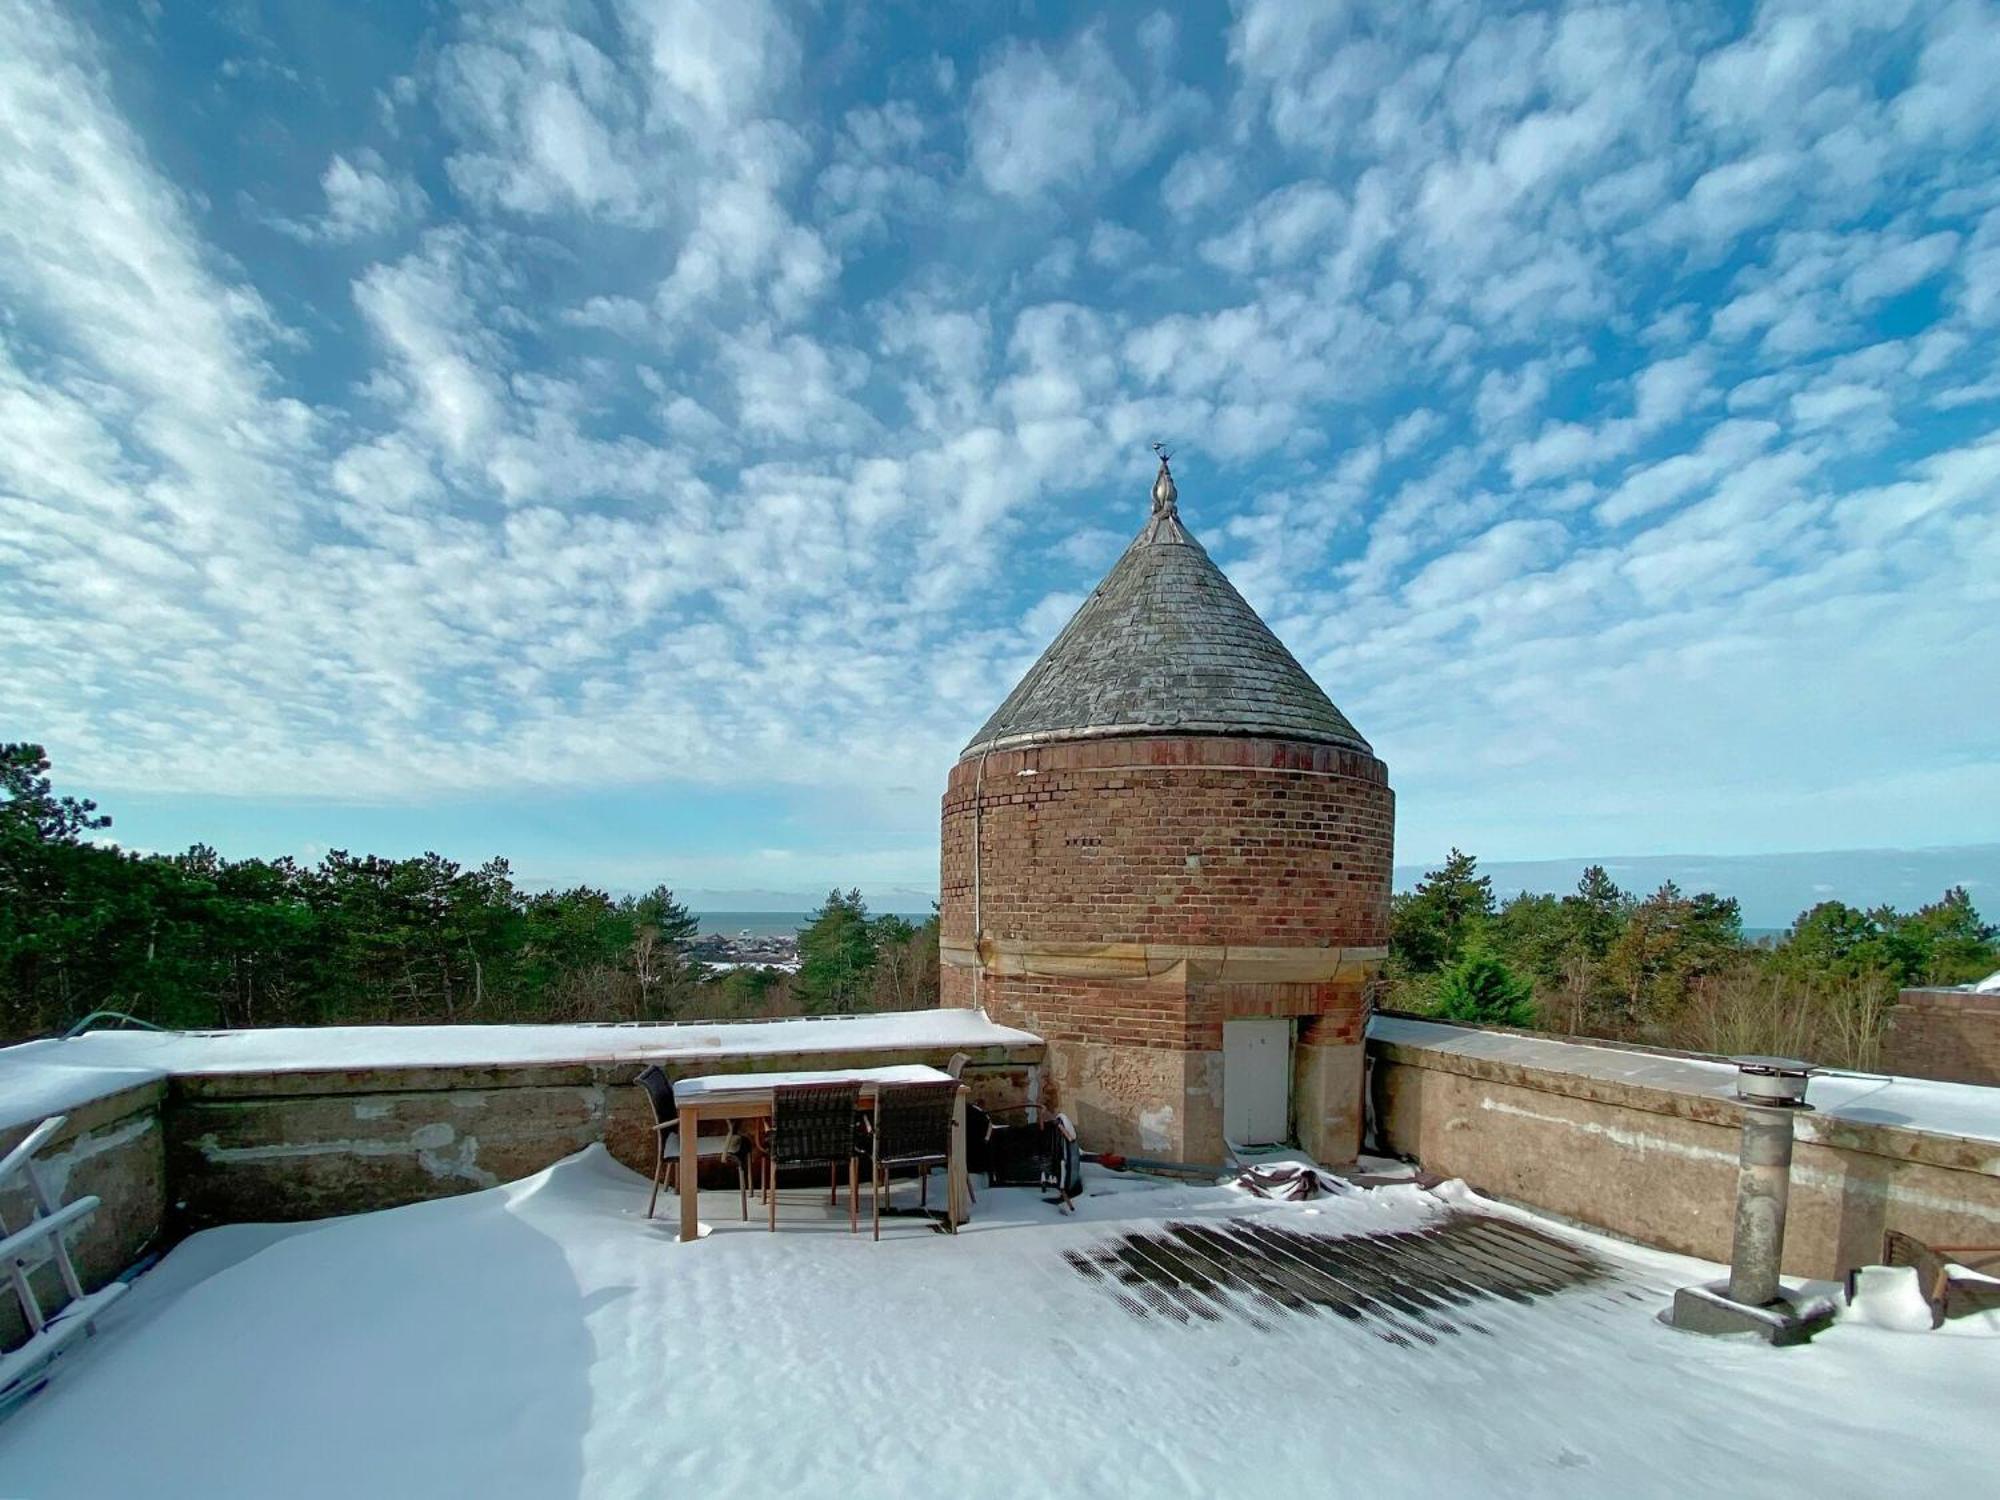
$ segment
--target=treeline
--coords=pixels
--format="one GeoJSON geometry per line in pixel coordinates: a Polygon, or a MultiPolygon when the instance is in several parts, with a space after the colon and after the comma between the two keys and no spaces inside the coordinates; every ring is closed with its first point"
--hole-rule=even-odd
{"type": "Polygon", "coordinates": [[[937,1004],[937,924],[870,917],[858,892],[833,892],[801,933],[799,974],[753,969],[713,972],[693,956],[698,921],[667,887],[620,897],[589,886],[545,893],[521,890],[503,858],[469,869],[436,854],[394,861],[335,850],[319,862],[228,860],[203,845],[174,856],[136,855],[87,838],[111,822],[89,801],[54,794],[40,746],[0,744],[0,1042],[58,1033],[96,1010],[111,1010],[177,1029],[382,1022],[663,1021],[918,1007],[937,1004]]]}
{"type": "Polygon", "coordinates": [[[1708,892],[1688,895],[1670,881],[1646,897],[1621,890],[1601,866],[1590,866],[1570,895],[1522,893],[1500,904],[1474,858],[1455,849],[1443,864],[1393,901],[1388,1004],[1429,1014],[1716,1053],[1775,1052],[1836,1066],[1874,1068],[1887,1015],[1899,987],[1967,983],[2000,968],[2000,930],[1982,921],[1962,887],[1908,914],[1887,906],[1863,910],[1830,900],[1803,911],[1781,937],[1757,943],[1746,942],[1737,900],[1708,892]]]}

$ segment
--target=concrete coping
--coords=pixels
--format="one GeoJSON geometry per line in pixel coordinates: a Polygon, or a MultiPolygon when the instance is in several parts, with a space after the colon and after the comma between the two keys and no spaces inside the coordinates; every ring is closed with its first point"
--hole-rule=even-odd
{"type": "MultiPolygon", "coordinates": [[[[158,1077],[72,1104],[55,1112],[65,1115],[64,1127],[50,1142],[51,1148],[134,1115],[158,1110],[166,1094],[168,1081],[158,1077]]],[[[0,1128],[0,1154],[10,1150],[28,1135],[40,1122],[36,1119],[0,1128]]]]}
{"type": "Polygon", "coordinates": [[[523,1063],[422,1065],[178,1073],[169,1083],[176,1099],[218,1100],[507,1088],[630,1085],[644,1068],[656,1062],[673,1079],[697,1075],[768,1071],[825,1070],[933,1061],[944,1050],[967,1052],[969,1070],[1024,1066],[1043,1061],[1045,1047],[1038,1038],[1034,1042],[948,1048],[935,1044],[788,1052],[719,1052],[698,1056],[675,1054],[523,1063]]]}
{"type": "Polygon", "coordinates": [[[978,1011],[940,1008],[917,1011],[746,1021],[670,1023],[581,1023],[299,1027],[197,1032],[102,1031],[0,1047],[0,1126],[29,1125],[141,1084],[165,1082],[174,1097],[511,1086],[529,1083],[598,1083],[622,1074],[625,1081],[651,1062],[673,1068],[736,1066],[731,1060],[810,1056],[877,1062],[935,1061],[956,1052],[1012,1054],[1025,1048],[1039,1058],[1040,1038],[990,1021],[978,1011]],[[231,1076],[261,1083],[232,1085],[231,1076]]]}
{"type": "MultiPolygon", "coordinates": [[[[1724,1060],[1623,1048],[1611,1042],[1576,1042],[1529,1034],[1378,1014],[1369,1022],[1369,1051],[1391,1062],[1610,1105],[1739,1128],[1742,1106],[1734,1096],[1735,1067],[1724,1060]]],[[[1809,1097],[1818,1108],[1798,1116],[1796,1126],[1801,1142],[1941,1167],[2000,1175],[2000,1089],[1831,1070],[1814,1079],[1809,1097]]]]}

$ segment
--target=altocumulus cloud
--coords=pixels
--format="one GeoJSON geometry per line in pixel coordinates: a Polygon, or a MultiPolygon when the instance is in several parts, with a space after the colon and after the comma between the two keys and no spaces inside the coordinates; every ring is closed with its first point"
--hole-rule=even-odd
{"type": "Polygon", "coordinates": [[[423,801],[657,783],[793,788],[874,807],[909,845],[876,873],[921,884],[941,769],[1140,519],[1153,437],[1179,445],[1188,519],[1393,767],[1413,858],[1456,840],[1498,853],[1943,842],[1998,837],[2000,599],[2000,11],[1980,3],[1377,7],[1243,0],[1217,24],[1111,4],[1086,24],[962,27],[947,17],[717,0],[543,0],[374,18],[305,6],[282,37],[246,18],[0,1],[0,631],[7,733],[41,739],[91,789],[423,801]]]}

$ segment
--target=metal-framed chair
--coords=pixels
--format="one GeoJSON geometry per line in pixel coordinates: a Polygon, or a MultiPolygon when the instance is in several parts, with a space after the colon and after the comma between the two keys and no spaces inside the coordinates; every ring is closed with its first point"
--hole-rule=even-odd
{"type": "Polygon", "coordinates": [[[777,1228],[777,1173],[782,1168],[829,1167],[830,1204],[837,1203],[837,1168],[844,1161],[848,1168],[850,1196],[850,1233],[858,1229],[858,1164],[856,1134],[859,1087],[858,1083],[782,1085],[774,1089],[770,1129],[765,1144],[765,1185],[771,1232],[777,1228]]]}
{"type": "Polygon", "coordinates": [[[866,1143],[871,1175],[871,1207],[873,1235],[879,1242],[882,1195],[889,1190],[890,1173],[897,1168],[916,1168],[920,1177],[920,1209],[926,1204],[929,1167],[941,1164],[949,1166],[951,1158],[953,1114],[959,1085],[955,1080],[879,1086],[866,1143]]]}
{"type": "MultiPolygon", "coordinates": [[[[663,1179],[677,1194],[681,1189],[678,1179],[680,1148],[677,1113],[671,1082],[662,1068],[651,1064],[633,1080],[646,1092],[655,1120],[656,1162],[647,1216],[652,1219],[663,1179]]],[[[736,1165],[743,1219],[747,1222],[749,1176],[746,1164],[748,1144],[725,1122],[720,1130],[703,1132],[697,1136],[697,1159],[727,1157],[736,1165]]]]}

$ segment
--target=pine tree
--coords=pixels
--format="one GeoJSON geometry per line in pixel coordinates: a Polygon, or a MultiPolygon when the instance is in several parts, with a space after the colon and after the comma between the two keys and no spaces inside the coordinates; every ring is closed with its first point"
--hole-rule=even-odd
{"type": "Polygon", "coordinates": [[[793,994],[807,1013],[839,1013],[856,1009],[867,996],[876,960],[876,933],[869,920],[867,908],[857,888],[843,893],[835,888],[797,937],[800,967],[793,984],[793,994]]]}
{"type": "Polygon", "coordinates": [[[1446,1019],[1520,1027],[1533,1026],[1535,1019],[1532,983],[1516,974],[1498,957],[1486,949],[1475,949],[1446,971],[1437,983],[1438,1014],[1446,1019]]]}

